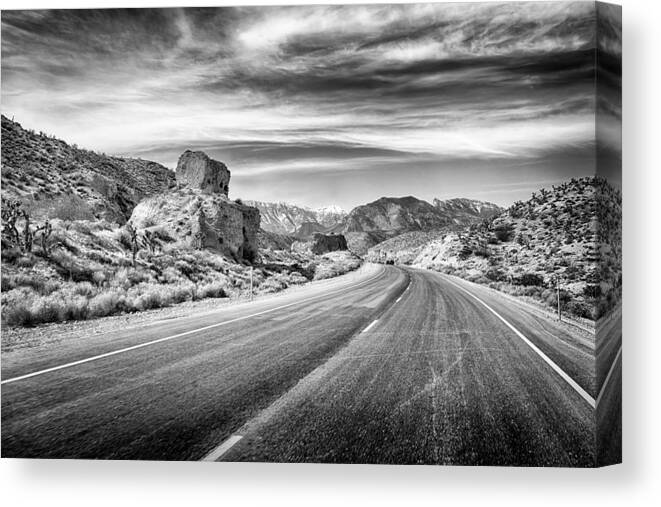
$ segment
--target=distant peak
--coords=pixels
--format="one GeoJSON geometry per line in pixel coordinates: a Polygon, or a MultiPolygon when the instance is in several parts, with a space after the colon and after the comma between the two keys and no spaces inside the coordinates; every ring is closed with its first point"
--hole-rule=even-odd
{"type": "Polygon", "coordinates": [[[327,206],[321,207],[314,209],[315,212],[320,213],[325,213],[344,214],[347,212],[342,208],[336,205],[329,205],[327,206]]]}

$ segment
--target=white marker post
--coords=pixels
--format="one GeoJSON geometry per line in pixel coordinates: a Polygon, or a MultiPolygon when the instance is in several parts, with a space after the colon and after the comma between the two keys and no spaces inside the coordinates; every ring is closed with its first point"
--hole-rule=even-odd
{"type": "Polygon", "coordinates": [[[253,299],[253,268],[251,265],[250,274],[250,301],[254,300],[253,299]]]}
{"type": "Polygon", "coordinates": [[[560,286],[559,276],[556,276],[556,280],[557,300],[557,310],[558,318],[560,321],[562,320],[561,315],[560,291],[560,289],[559,284],[560,286]]]}

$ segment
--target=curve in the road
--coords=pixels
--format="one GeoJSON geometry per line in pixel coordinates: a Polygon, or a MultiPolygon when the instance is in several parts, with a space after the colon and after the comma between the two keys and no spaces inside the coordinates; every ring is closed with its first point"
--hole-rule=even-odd
{"type": "Polygon", "coordinates": [[[91,362],[161,343],[187,336],[255,317],[270,313],[297,305],[306,303],[350,290],[354,290],[375,280],[381,275],[382,269],[374,277],[351,286],[327,293],[303,299],[258,312],[216,323],[157,339],[135,345],[96,355],[79,360],[40,370],[1,381],[0,385],[8,384],[33,377],[91,362]]]}
{"type": "Polygon", "coordinates": [[[476,300],[500,320],[522,340],[567,383],[593,408],[596,406],[595,399],[588,393],[568,374],[522,333],[495,310],[480,298],[464,288],[450,280],[448,282],[463,291],[476,300]]]}

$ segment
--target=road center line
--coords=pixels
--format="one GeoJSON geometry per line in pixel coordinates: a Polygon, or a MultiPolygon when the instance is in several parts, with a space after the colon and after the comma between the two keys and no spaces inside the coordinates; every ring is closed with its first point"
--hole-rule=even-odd
{"type": "Polygon", "coordinates": [[[379,319],[376,319],[366,327],[362,332],[363,333],[367,332],[370,329],[377,323],[379,319]]]}
{"type": "Polygon", "coordinates": [[[497,317],[521,339],[555,371],[594,409],[596,405],[595,399],[588,393],[574,380],[552,360],[517,329],[484,301],[467,290],[458,284],[446,278],[443,278],[448,282],[461,290],[479,302],[497,317]]]}
{"type": "Polygon", "coordinates": [[[201,459],[200,461],[215,461],[221,457],[226,453],[236,444],[244,437],[240,435],[233,435],[224,441],[224,442],[201,459]]]}
{"type": "Polygon", "coordinates": [[[377,275],[354,286],[346,287],[327,293],[325,293],[305,299],[252,314],[209,325],[199,328],[139,344],[75,361],[1,381],[0,385],[3,385],[59,370],[76,366],[149,346],[218,327],[276,311],[282,309],[339,293],[344,292],[348,289],[354,290],[375,280],[383,274],[384,270],[381,270],[377,275]]]}
{"type": "Polygon", "coordinates": [[[603,383],[599,393],[596,400],[596,405],[598,406],[607,386],[614,371],[616,365],[621,355],[622,351],[622,344],[621,344],[615,358],[614,359],[609,370],[606,378],[603,383]]]}

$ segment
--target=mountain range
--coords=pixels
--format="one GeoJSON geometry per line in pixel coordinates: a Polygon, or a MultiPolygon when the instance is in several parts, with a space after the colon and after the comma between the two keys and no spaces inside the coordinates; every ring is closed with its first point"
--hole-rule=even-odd
{"type": "Polygon", "coordinates": [[[502,213],[504,209],[492,203],[468,199],[434,200],[433,204],[411,196],[404,197],[384,197],[369,203],[355,207],[348,213],[336,207],[312,209],[281,202],[275,203],[252,201],[245,202],[260,209],[262,217],[262,229],[270,233],[287,234],[303,240],[309,239],[316,233],[345,235],[352,251],[361,255],[366,253],[369,248],[385,240],[403,233],[415,231],[433,231],[466,226],[502,213]]]}

